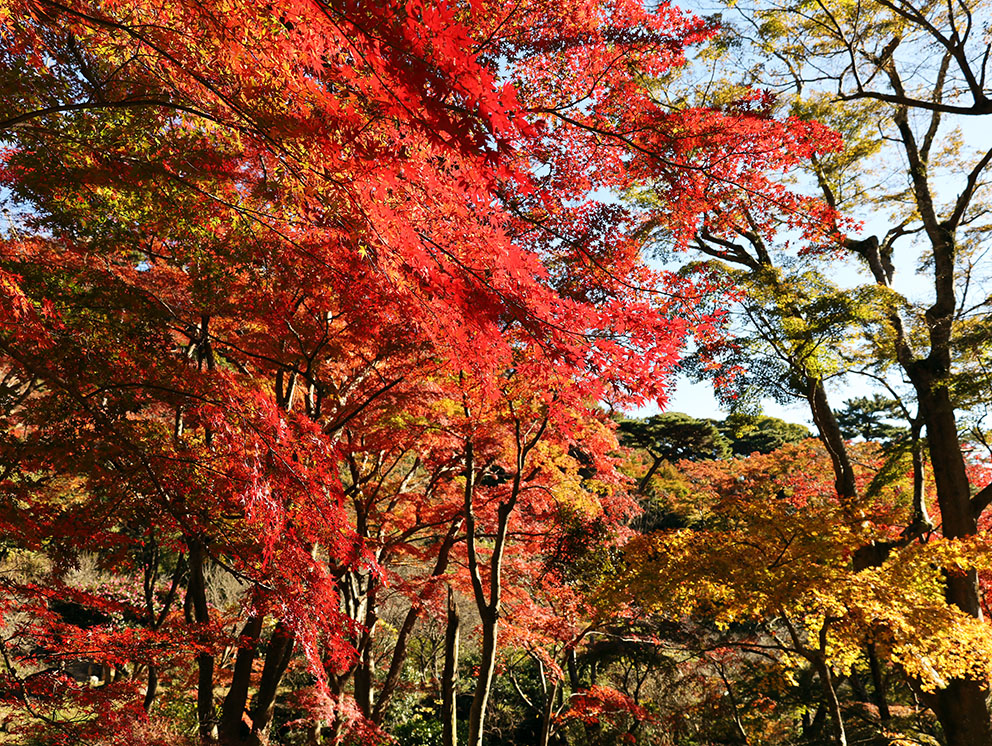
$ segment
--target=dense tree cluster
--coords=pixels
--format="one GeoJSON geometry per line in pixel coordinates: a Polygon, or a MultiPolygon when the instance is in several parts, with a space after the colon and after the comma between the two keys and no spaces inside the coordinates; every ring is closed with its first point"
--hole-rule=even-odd
{"type": "Polygon", "coordinates": [[[946,117],[987,115],[983,5],[922,6],[879,0],[843,4],[731,4],[721,18],[623,0],[489,2],[0,0],[0,543],[0,744],[484,744],[925,743],[992,746],[987,690],[992,652],[986,609],[986,509],[992,501],[985,414],[988,317],[982,263],[988,150],[969,161],[962,140],[943,133],[946,117]],[[671,412],[634,420],[619,414],[650,401],[662,404],[678,370],[713,380],[734,413],[720,421],[671,412]],[[904,245],[931,280],[932,305],[921,307],[897,284],[904,245]],[[762,396],[807,403],[815,431],[754,412],[762,396]],[[833,380],[860,374],[880,390],[836,407],[833,380]],[[908,169],[876,179],[871,159],[889,160],[896,149],[908,169]],[[843,287],[830,277],[850,258],[865,280],[843,287]],[[961,182],[953,200],[936,193],[940,169],[961,182]],[[858,224],[866,211],[892,214],[892,228],[858,224]]]}

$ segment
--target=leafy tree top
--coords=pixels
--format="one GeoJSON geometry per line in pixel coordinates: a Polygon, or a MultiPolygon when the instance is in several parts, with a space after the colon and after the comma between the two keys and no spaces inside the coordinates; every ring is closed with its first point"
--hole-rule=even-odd
{"type": "Polygon", "coordinates": [[[729,442],[714,423],[692,417],[684,413],[671,412],[658,414],[642,420],[629,419],[620,421],[619,432],[624,446],[645,449],[655,458],[675,462],[683,459],[698,460],[728,458],[731,454],[729,442]]]}

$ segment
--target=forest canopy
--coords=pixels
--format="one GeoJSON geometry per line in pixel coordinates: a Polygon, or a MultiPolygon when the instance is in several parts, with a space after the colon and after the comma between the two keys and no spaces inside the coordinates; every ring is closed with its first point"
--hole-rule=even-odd
{"type": "Polygon", "coordinates": [[[729,3],[705,13],[631,0],[416,1],[0,0],[0,744],[539,746],[875,743],[992,746],[989,507],[991,503],[987,174],[992,152],[968,133],[988,115],[989,3],[921,4],[900,0],[729,3]],[[712,382],[726,413],[666,411],[677,378],[712,382]],[[769,399],[792,405],[811,428],[763,414],[769,399]]]}

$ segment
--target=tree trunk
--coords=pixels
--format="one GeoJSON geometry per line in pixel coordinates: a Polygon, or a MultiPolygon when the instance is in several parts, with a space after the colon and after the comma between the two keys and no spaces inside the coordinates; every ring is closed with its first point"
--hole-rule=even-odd
{"type": "MultiPolygon", "coordinates": [[[[412,633],[422,608],[419,604],[413,604],[408,611],[394,645],[389,668],[374,706],[372,720],[377,725],[381,724],[390,700],[398,684],[407,652],[409,638],[412,633]]],[[[446,571],[450,557],[450,553],[464,519],[456,519],[451,525],[443,541],[431,577],[439,577],[446,571]]]]}
{"type": "Polygon", "coordinates": [[[926,504],[926,468],[923,442],[921,438],[921,429],[923,424],[918,415],[911,423],[911,446],[913,469],[913,507],[914,513],[913,526],[919,529],[931,530],[933,526],[926,504]]]}
{"type": "Polygon", "coordinates": [[[222,707],[219,728],[219,734],[222,742],[226,744],[241,744],[247,734],[244,725],[244,719],[251,681],[252,668],[257,652],[257,645],[262,626],[263,619],[261,615],[251,615],[241,631],[241,639],[236,659],[230,687],[222,707]]]}
{"type": "Polygon", "coordinates": [[[373,687],[373,681],[375,670],[375,661],[373,653],[373,637],[378,619],[375,611],[376,601],[375,589],[370,589],[368,596],[364,626],[358,651],[360,662],[355,671],[354,682],[354,694],[356,702],[363,715],[368,718],[372,717],[373,687]]]}
{"type": "Polygon", "coordinates": [[[550,690],[546,692],[544,706],[542,716],[542,724],[540,738],[538,746],[549,746],[550,738],[552,731],[553,717],[555,706],[555,701],[562,683],[556,679],[550,690]]]}
{"type": "Polygon", "coordinates": [[[143,701],[143,707],[147,713],[153,704],[157,691],[158,679],[157,668],[154,664],[150,664],[148,669],[146,690],[143,701]]]}
{"type": "Polygon", "coordinates": [[[819,378],[810,378],[807,382],[807,399],[815,425],[830,457],[835,475],[835,488],[843,506],[849,507],[851,502],[857,498],[857,491],[854,470],[847,452],[846,445],[822,382],[819,378]]]}
{"type": "Polygon", "coordinates": [[[574,648],[569,648],[566,659],[566,667],[569,679],[570,688],[573,692],[577,692],[581,687],[577,658],[574,648]]]}
{"type": "Polygon", "coordinates": [[[740,708],[731,683],[722,664],[716,662],[715,667],[726,689],[727,695],[732,709],[733,721],[739,738],[739,742],[743,744],[748,744],[750,740],[747,733],[740,715],[740,708]]]}
{"type": "Polygon", "coordinates": [[[991,742],[985,689],[977,682],[969,679],[954,679],[946,687],[938,691],[936,713],[943,730],[948,746],[979,746],[991,742]]]}
{"type": "MultiPolygon", "coordinates": [[[[204,573],[205,551],[203,544],[199,539],[192,539],[188,541],[189,549],[189,581],[184,611],[188,623],[194,623],[199,629],[200,642],[208,645],[210,641],[204,638],[206,628],[209,624],[209,611],[206,598],[204,573]]],[[[211,743],[217,738],[217,729],[213,682],[215,659],[210,652],[201,652],[197,657],[197,712],[198,730],[201,741],[205,743],[211,743]]]]}
{"type": "MultiPolygon", "coordinates": [[[[926,423],[933,478],[936,488],[944,535],[949,538],[962,538],[977,533],[977,519],[971,507],[970,486],[958,437],[953,407],[946,387],[938,385],[920,395],[921,412],[926,423]]],[[[974,679],[955,679],[937,693],[936,712],[949,746],[991,746],[992,738],[986,688],[974,679]]],[[[974,617],[981,617],[977,572],[973,571],[946,572],[946,600],[974,617]]]]}
{"type": "Polygon", "coordinates": [[[658,470],[664,461],[664,459],[653,454],[651,454],[653,462],[646,473],[642,478],[638,485],[636,492],[641,495],[646,494],[646,491],[651,479],[658,470]]]}
{"type": "Polygon", "coordinates": [[[377,725],[381,724],[390,700],[398,684],[407,653],[409,639],[420,613],[420,609],[415,605],[409,608],[394,645],[389,668],[374,706],[371,720],[377,725]]]}
{"type": "MultiPolygon", "coordinates": [[[[933,478],[941,514],[942,530],[947,538],[960,538],[974,535],[977,530],[977,517],[971,505],[971,492],[957,431],[955,410],[947,387],[952,365],[952,338],[958,302],[956,296],[957,231],[979,180],[977,171],[959,196],[952,216],[942,220],[938,216],[929,181],[926,153],[919,146],[905,106],[894,111],[893,118],[905,147],[911,181],[922,224],[932,249],[934,303],[925,311],[930,347],[928,357],[916,360],[908,343],[901,339],[896,340],[899,360],[917,392],[921,417],[926,426],[933,478]]],[[[936,711],[949,746],[992,746],[992,731],[985,689],[977,680],[955,679],[937,693],[936,711]]],[[[975,617],[981,617],[977,573],[973,572],[948,572],[945,592],[947,601],[975,617]]],[[[888,72],[894,88],[902,85],[893,67],[888,72]]]]}
{"type": "Polygon", "coordinates": [[[879,714],[880,720],[884,722],[890,719],[891,715],[889,710],[882,672],[881,665],[879,660],[873,643],[868,643],[867,648],[867,653],[879,714]]]}
{"type": "MultiPolygon", "coordinates": [[[[916,359],[907,341],[900,318],[894,313],[890,319],[896,334],[897,358],[913,385],[919,404],[918,419],[925,424],[933,479],[941,514],[943,534],[949,538],[973,536],[977,531],[977,518],[971,504],[971,490],[958,434],[954,408],[945,380],[951,368],[951,328],[956,305],[954,290],[954,240],[945,227],[924,216],[934,251],[935,304],[925,312],[930,332],[930,355],[924,359],[916,359]]],[[[980,682],[969,679],[952,680],[949,686],[937,692],[935,711],[950,746],[992,746],[992,728],[986,699],[987,692],[980,682]]],[[[945,593],[947,601],[975,617],[981,617],[977,573],[973,572],[947,572],[945,593]]],[[[914,451],[914,522],[924,528],[930,522],[923,501],[923,464],[914,451]]],[[[923,206],[929,205],[925,174],[923,170],[914,175],[914,183],[923,206]]],[[[873,268],[877,284],[888,287],[890,279],[879,266],[873,268]]],[[[899,123],[908,145],[913,143],[912,135],[904,121],[899,123]]],[[[845,481],[838,472],[838,493],[845,481]]],[[[913,435],[919,434],[919,423],[913,422],[913,435]]],[[[814,406],[814,420],[824,433],[814,406]]],[[[811,390],[811,404],[818,398],[811,390]]],[[[843,465],[834,460],[835,471],[843,465]]]]}
{"type": "MultiPolygon", "coordinates": [[[[538,444],[549,422],[546,415],[535,433],[529,440],[524,438],[519,420],[514,419],[514,432],[516,444],[516,462],[509,496],[497,507],[497,527],[492,542],[492,553],[490,562],[488,601],[480,570],[473,500],[474,496],[475,472],[474,448],[471,439],[466,440],[465,453],[466,477],[464,500],[467,557],[474,598],[482,622],[482,641],[480,669],[470,714],[468,746],[482,746],[484,721],[494,673],[497,648],[498,623],[501,611],[501,577],[503,557],[508,536],[509,519],[520,496],[527,454],[538,444]]],[[[466,406],[465,414],[470,415],[466,406]]]]}
{"type": "Polygon", "coordinates": [[[802,734],[804,738],[811,740],[817,736],[821,730],[826,716],[827,709],[823,700],[818,703],[812,718],[810,718],[808,712],[804,712],[802,716],[802,734]]]}
{"type": "Polygon", "coordinates": [[[279,684],[291,658],[295,637],[281,620],[272,632],[254,705],[251,715],[252,723],[251,734],[247,742],[251,746],[256,746],[261,743],[273,713],[275,699],[279,684]]]}
{"type": "Polygon", "coordinates": [[[829,666],[821,655],[813,657],[813,664],[816,669],[824,689],[825,703],[833,728],[833,741],[836,746],[847,746],[846,733],[841,708],[837,695],[833,676],[829,666]]]}
{"type": "Polygon", "coordinates": [[[453,590],[449,585],[447,603],[447,621],[445,639],[445,654],[442,678],[442,711],[443,727],[442,740],[443,746],[457,746],[457,690],[460,619],[457,605],[453,590]]]}
{"type": "Polygon", "coordinates": [[[484,721],[492,684],[495,665],[498,630],[498,614],[486,612],[482,621],[482,646],[480,656],[479,672],[470,713],[468,746],[482,746],[484,721]]]}

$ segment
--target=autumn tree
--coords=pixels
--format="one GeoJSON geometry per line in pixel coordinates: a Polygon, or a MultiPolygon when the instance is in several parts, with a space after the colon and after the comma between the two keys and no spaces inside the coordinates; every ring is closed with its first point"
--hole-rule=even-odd
{"type": "Polygon", "coordinates": [[[632,404],[664,395],[664,382],[687,332],[706,334],[712,319],[696,311],[699,285],[649,268],[641,259],[643,213],[602,196],[648,177],[666,185],[669,201],[651,216],[684,236],[736,186],[779,195],[768,170],[786,167],[830,137],[819,125],[730,111],[667,110],[640,84],[682,64],[684,46],[711,33],[704,22],[666,6],[650,11],[638,3],[524,4],[144,3],[25,1],[3,3],[1,184],[9,204],[0,251],[0,363],[3,377],[2,520],[10,552],[40,558],[34,574],[3,577],[12,625],[6,634],[8,692],[46,730],[83,740],[135,740],[159,697],[194,700],[200,742],[257,743],[266,738],[280,684],[297,663],[317,682],[308,708],[314,720],[353,723],[365,736],[377,718],[370,652],[381,578],[398,581],[383,565],[423,534],[442,537],[430,568],[407,594],[415,606],[431,595],[460,540],[483,621],[485,658],[470,730],[481,740],[500,609],[500,554],[522,494],[556,493],[554,458],[565,465],[593,400],[632,404]],[[141,590],[137,597],[71,583],[71,570],[85,553],[141,590]],[[67,684],[59,669],[80,655],[129,673],[94,689],[67,684]],[[472,405],[439,444],[422,422],[441,401],[462,403],[460,382],[471,381],[472,405]],[[42,713],[37,703],[57,694],[52,711],[86,712],[77,722],[42,713]],[[69,620],[56,611],[60,596],[92,612],[69,620]],[[445,491],[461,479],[464,501],[455,511],[445,491]],[[231,584],[231,593],[215,594],[217,574],[231,584]],[[45,668],[29,681],[26,665],[45,668]],[[533,388],[507,393],[521,379],[533,388]]]}
{"type": "MultiPolygon", "coordinates": [[[[987,113],[985,79],[987,40],[977,31],[989,10],[982,2],[946,6],[873,0],[835,7],[829,4],[750,3],[723,14],[728,23],[725,39],[743,43],[716,45],[700,67],[737,55],[740,72],[707,87],[713,101],[736,99],[741,86],[764,86],[770,107],[827,123],[844,135],[845,150],[809,158],[803,176],[818,207],[781,204],[769,211],[745,195],[737,215],[714,215],[697,234],[697,249],[750,290],[745,306],[755,339],[786,392],[807,398],[813,418],[834,462],[838,494],[855,497],[853,472],[824,382],[854,370],[885,387],[899,387],[907,404],[899,413],[909,428],[921,496],[925,446],[937,494],[941,529],[948,538],[974,537],[989,494],[988,485],[968,480],[967,447],[959,433],[969,422],[969,410],[985,400],[972,383],[983,378],[984,347],[972,333],[987,324],[980,266],[987,208],[984,185],[992,150],[973,151],[954,126],[987,113]],[[914,270],[919,253],[929,285],[927,299],[919,304],[899,280],[914,270]],[[832,275],[844,261],[861,275],[854,289],[837,283],[832,275]],[[870,219],[863,230],[839,216],[870,219]]],[[[952,679],[931,701],[950,744],[992,743],[984,678],[952,679]]],[[[962,610],[980,617],[975,571],[948,570],[947,597],[962,610]]],[[[930,521],[921,500],[908,534],[927,527],[930,521]]]]}
{"type": "Polygon", "coordinates": [[[728,442],[713,423],[696,419],[682,413],[662,413],[642,420],[632,419],[620,421],[618,429],[626,447],[643,449],[649,454],[652,460],[647,471],[640,479],[637,491],[643,493],[650,480],[665,461],[674,462],[684,459],[715,459],[728,457],[730,453],[728,442]]]}
{"type": "Polygon", "coordinates": [[[838,424],[846,438],[859,437],[867,441],[875,441],[889,443],[909,435],[906,429],[894,424],[902,419],[903,413],[897,400],[875,393],[872,397],[857,397],[846,401],[844,407],[837,412],[838,424]]]}
{"type": "Polygon", "coordinates": [[[746,456],[756,453],[769,453],[789,443],[797,442],[810,437],[811,433],[806,426],[763,415],[750,415],[743,413],[732,413],[722,421],[713,421],[720,433],[730,441],[730,448],[735,455],[746,456]]]}
{"type": "Polygon", "coordinates": [[[833,488],[833,471],[823,446],[811,440],[740,460],[683,463],[681,468],[703,498],[709,513],[699,526],[644,535],[628,544],[626,570],[603,584],[605,604],[624,598],[675,621],[688,617],[722,629],[749,624],[760,624],[763,633],[737,639],[734,644],[744,649],[776,651],[794,666],[804,661],[817,675],[825,697],[835,744],[848,742],[838,685],[862,656],[866,639],[871,640],[883,657],[896,662],[929,692],[941,688],[950,677],[987,676],[990,655],[986,625],[943,599],[941,566],[984,565],[984,542],[935,540],[927,544],[904,544],[881,566],[863,569],[851,566],[850,555],[873,537],[896,536],[911,507],[907,498],[910,478],[880,486],[875,475],[880,454],[874,444],[859,448],[857,480],[861,518],[854,519],[833,488]]]}

